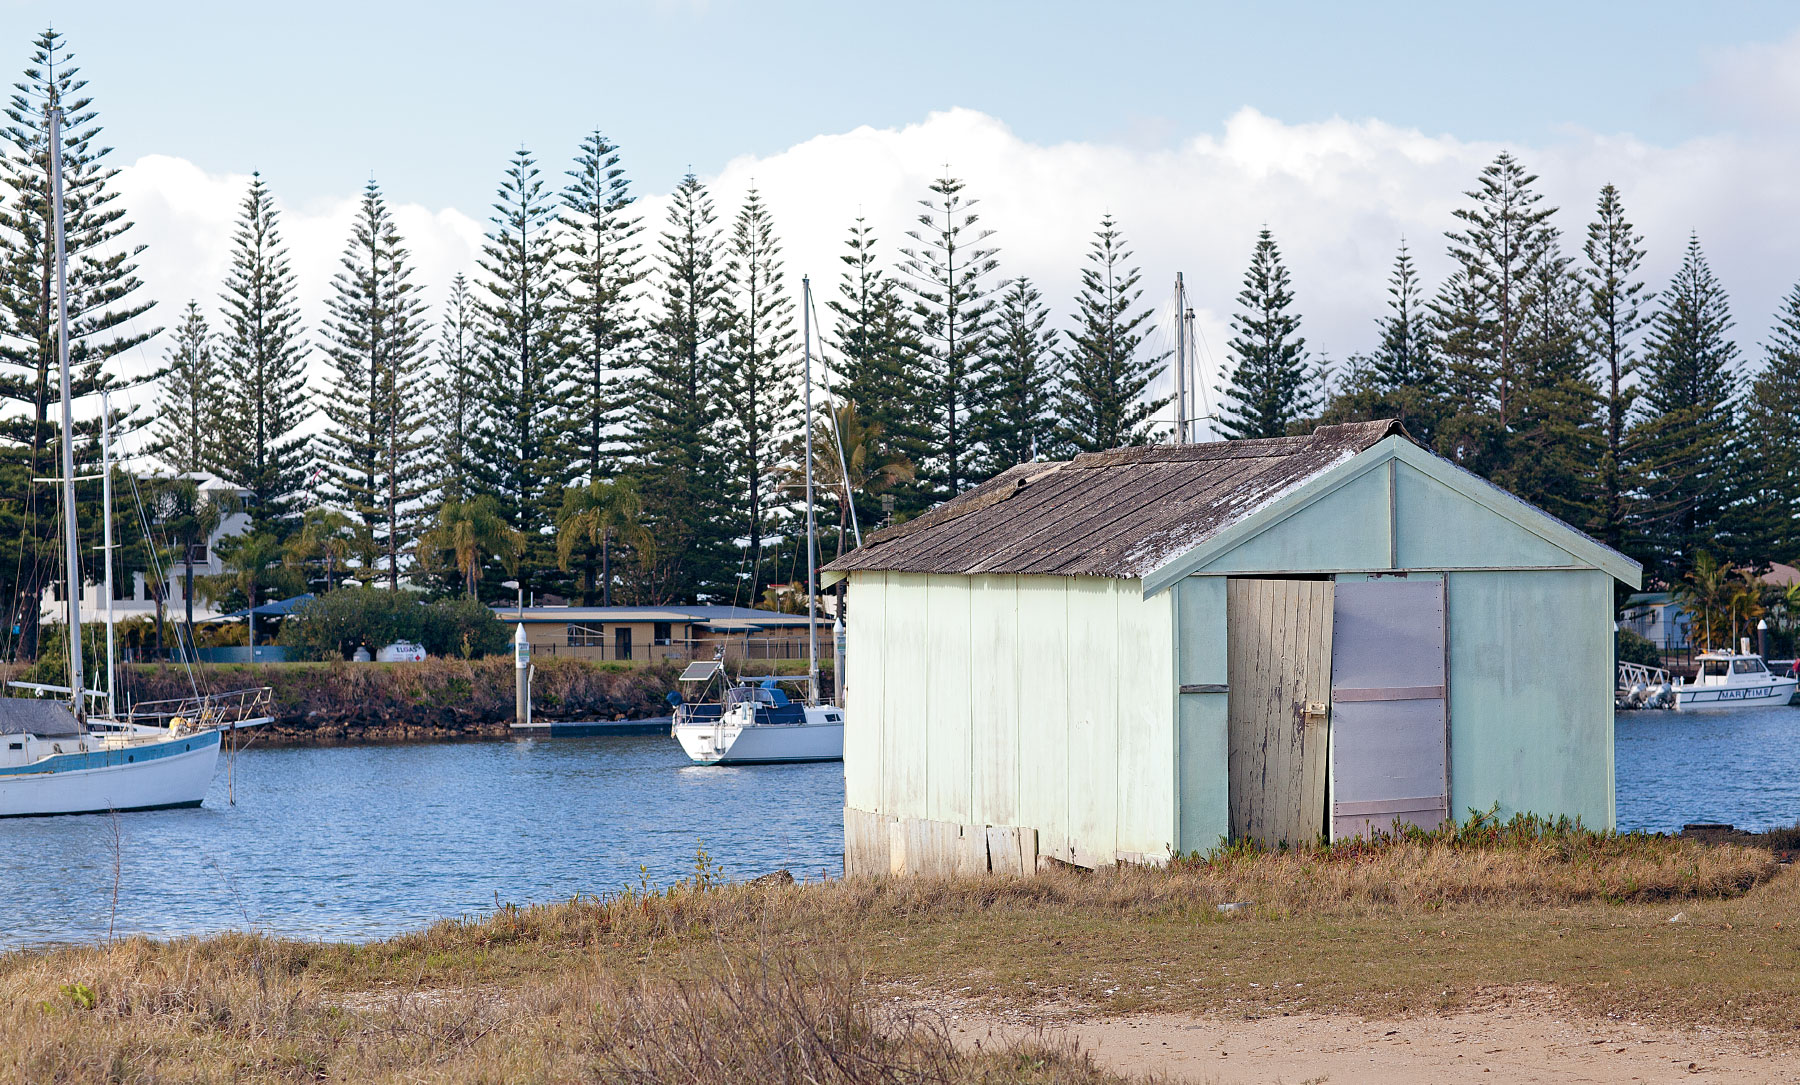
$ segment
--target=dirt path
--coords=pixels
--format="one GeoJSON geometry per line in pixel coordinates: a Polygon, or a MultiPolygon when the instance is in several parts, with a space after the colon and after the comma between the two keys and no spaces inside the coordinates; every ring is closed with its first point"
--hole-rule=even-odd
{"type": "MultiPolygon", "coordinates": [[[[1800,1053],[1762,1050],[1741,1038],[1703,1029],[1672,1031],[1626,1022],[1596,1023],[1558,1014],[1551,1006],[1526,1002],[1473,1012],[1395,1021],[1368,1020],[1344,1015],[1297,1014],[1248,1021],[1151,1014],[1100,1020],[1058,1022],[1040,1026],[1050,1035],[1071,1037],[1104,1068],[1132,1075],[1160,1074],[1172,1082],[1230,1085],[1255,1082],[1408,1085],[1473,1082],[1800,1082],[1800,1053]]],[[[952,1011],[948,1018],[958,1043],[976,1044],[1010,1040],[1034,1032],[1034,1025],[1008,1014],[1005,1020],[952,1011]]]]}

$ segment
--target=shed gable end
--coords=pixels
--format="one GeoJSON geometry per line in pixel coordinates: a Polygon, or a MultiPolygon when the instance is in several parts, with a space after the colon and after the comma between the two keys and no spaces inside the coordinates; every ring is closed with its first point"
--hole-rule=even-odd
{"type": "Polygon", "coordinates": [[[1392,437],[1315,477],[1224,530],[1200,546],[1166,562],[1143,578],[1145,594],[1158,593],[1188,575],[1308,573],[1358,571],[1548,568],[1553,569],[1599,569],[1634,588],[1642,582],[1639,565],[1549,515],[1402,438],[1392,437]]]}
{"type": "Polygon", "coordinates": [[[1483,506],[1477,504],[1407,464],[1394,463],[1394,551],[1399,569],[1536,568],[1592,567],[1592,561],[1576,555],[1483,506]]]}

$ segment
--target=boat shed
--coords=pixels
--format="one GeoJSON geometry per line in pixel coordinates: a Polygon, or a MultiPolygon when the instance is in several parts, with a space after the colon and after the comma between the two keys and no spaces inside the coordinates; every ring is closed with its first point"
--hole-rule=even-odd
{"type": "Polygon", "coordinates": [[[1128,448],[1018,466],[912,520],[882,531],[825,569],[828,582],[847,578],[846,873],[1028,872],[1048,859],[1089,867],[1124,861],[1155,862],[1238,838],[1272,844],[1354,836],[1407,823],[1431,827],[1472,810],[1567,815],[1597,829],[1614,826],[1613,581],[1640,586],[1637,563],[1414,443],[1396,422],[1325,425],[1306,437],[1128,448]]]}

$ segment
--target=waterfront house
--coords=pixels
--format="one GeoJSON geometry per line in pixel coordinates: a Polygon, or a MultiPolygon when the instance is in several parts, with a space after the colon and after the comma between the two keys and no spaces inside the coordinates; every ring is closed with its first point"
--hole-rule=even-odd
{"type": "Polygon", "coordinates": [[[1692,621],[1671,592],[1652,592],[1629,595],[1620,608],[1619,628],[1644,637],[1659,649],[1666,651],[1686,649],[1690,644],[1692,621]]]}
{"type": "Polygon", "coordinates": [[[1613,582],[1640,586],[1638,564],[1415,444],[1395,422],[1325,426],[1306,437],[1122,449],[1018,466],[913,520],[870,536],[865,545],[826,567],[827,580],[847,579],[846,871],[852,872],[1022,871],[1049,859],[1090,867],[1207,849],[1228,838],[1274,843],[1354,836],[1401,822],[1431,826],[1474,809],[1576,816],[1593,828],[1613,827],[1613,582]]]}
{"type": "MultiPolygon", "coordinates": [[[[217,604],[200,590],[205,578],[221,575],[227,570],[217,550],[221,540],[247,533],[252,520],[246,508],[252,492],[209,474],[197,472],[175,477],[193,480],[204,500],[217,502],[225,511],[206,538],[193,544],[187,557],[192,563],[195,582],[194,619],[211,620],[222,616],[217,604]]],[[[127,577],[115,578],[113,612],[117,622],[156,616],[157,576],[139,569],[127,577]]],[[[164,617],[185,618],[186,563],[181,553],[158,555],[165,565],[161,572],[164,617]]],[[[103,623],[107,612],[104,584],[83,581],[80,607],[82,622],[103,623]]],[[[40,620],[47,625],[59,625],[66,619],[61,579],[43,592],[40,602],[40,620]]],[[[141,510],[153,523],[160,525],[159,511],[153,507],[141,510]]],[[[85,530],[98,534],[99,524],[83,524],[85,530]]],[[[146,487],[161,480],[154,477],[146,477],[146,487]]],[[[135,503],[123,505],[137,515],[135,503]]]]}
{"type": "MultiPolygon", "coordinates": [[[[807,615],[732,606],[494,606],[495,613],[503,622],[524,624],[534,657],[609,660],[711,659],[722,648],[727,661],[805,659],[807,654],[807,615]]],[[[818,617],[820,658],[831,659],[834,641],[831,617],[822,614],[818,617]]]]}

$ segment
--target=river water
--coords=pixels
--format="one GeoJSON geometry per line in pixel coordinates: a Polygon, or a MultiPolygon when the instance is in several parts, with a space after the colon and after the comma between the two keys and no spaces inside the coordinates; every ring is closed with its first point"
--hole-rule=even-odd
{"type": "Polygon", "coordinates": [[[842,764],[705,767],[692,765],[671,738],[607,738],[251,749],[239,752],[231,775],[236,804],[228,802],[225,758],[201,808],[117,815],[0,820],[0,946],[96,939],[115,921],[118,932],[162,935],[248,928],[286,936],[360,940],[421,927],[438,918],[493,911],[497,903],[544,902],[650,882],[660,886],[692,873],[702,847],[728,878],[752,877],[781,867],[810,879],[842,871],[842,764]],[[116,920],[112,902],[115,854],[119,860],[116,920]]]}
{"type": "MultiPolygon", "coordinates": [[[[237,803],[229,803],[224,762],[203,808],[141,814],[0,820],[0,946],[97,939],[109,931],[164,936],[244,928],[297,937],[360,940],[421,927],[438,918],[492,911],[498,903],[544,902],[640,884],[663,885],[691,873],[702,847],[730,878],[752,877],[781,867],[812,879],[841,870],[843,781],[841,764],[707,768],[690,765],[673,740],[658,737],[248,749],[238,754],[230,779],[237,803]]],[[[1616,729],[1617,816],[1620,829],[1675,830],[1688,821],[1723,821],[1750,828],[1793,825],[1800,816],[1800,709],[1772,708],[1714,713],[1619,713],[1616,729]]]]}

